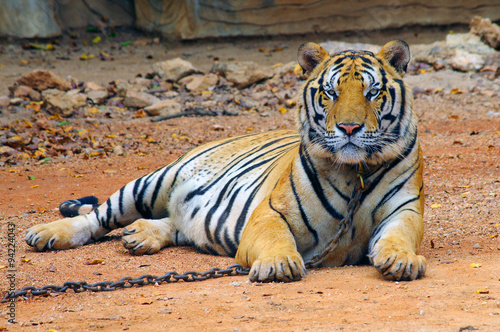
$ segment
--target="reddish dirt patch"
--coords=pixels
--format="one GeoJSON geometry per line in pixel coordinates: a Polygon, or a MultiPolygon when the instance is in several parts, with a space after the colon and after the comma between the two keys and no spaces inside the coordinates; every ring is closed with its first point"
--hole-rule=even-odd
{"type": "MultiPolygon", "coordinates": [[[[193,283],[166,284],[101,293],[84,292],[17,300],[16,305],[17,324],[7,325],[8,311],[6,304],[0,305],[0,325],[10,331],[23,330],[174,330],[308,330],[321,331],[342,330],[371,331],[375,330],[408,331],[422,330],[457,331],[468,326],[483,331],[496,331],[500,325],[500,138],[500,117],[487,115],[493,102],[498,113],[498,98],[475,93],[424,96],[416,99],[415,108],[420,115],[421,142],[425,157],[426,230],[421,251],[428,261],[427,276],[414,282],[385,282],[372,266],[356,266],[311,270],[303,281],[291,283],[252,284],[243,275],[193,283]]],[[[138,141],[142,132],[147,131],[159,139],[136,152],[123,156],[98,157],[88,160],[72,158],[52,164],[0,168],[0,265],[7,265],[7,224],[16,223],[16,286],[60,284],[68,280],[94,282],[108,280],[115,281],[125,276],[136,277],[146,273],[161,275],[169,271],[207,270],[213,266],[226,267],[234,262],[231,258],[202,255],[189,248],[168,248],[155,255],[140,257],[130,256],[120,243],[118,232],[98,243],[67,251],[36,253],[24,243],[24,233],[33,225],[58,219],[57,205],[64,200],[92,194],[104,199],[129,181],[170,162],[200,142],[242,134],[252,127],[256,131],[293,127],[293,114],[289,112],[262,118],[256,113],[248,113],[237,117],[185,118],[154,124],[145,119],[109,122],[108,129],[114,133],[131,133],[138,141]],[[189,138],[183,141],[171,139],[171,133],[181,133],[189,138]],[[85,265],[93,259],[104,259],[103,265],[85,265]]],[[[5,295],[8,284],[3,267],[0,282],[1,295],[5,295]]],[[[87,124],[89,130],[99,130],[87,124]]]]}

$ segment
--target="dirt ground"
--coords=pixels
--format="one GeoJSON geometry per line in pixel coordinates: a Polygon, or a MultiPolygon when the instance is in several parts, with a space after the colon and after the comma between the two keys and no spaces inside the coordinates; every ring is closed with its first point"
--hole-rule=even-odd
{"type": "MultiPolygon", "coordinates": [[[[425,161],[425,234],[421,250],[429,264],[424,279],[410,282],[385,282],[372,266],[351,266],[310,270],[307,277],[296,283],[251,284],[245,276],[226,277],[202,282],[167,284],[99,293],[88,292],[63,294],[16,300],[16,324],[7,324],[9,310],[6,303],[0,304],[0,330],[15,331],[177,330],[196,331],[306,330],[317,331],[460,331],[465,330],[498,331],[500,326],[500,112],[498,88],[500,80],[472,79],[470,74],[441,72],[421,74],[407,79],[424,91],[431,85],[431,90],[416,97],[415,108],[420,116],[419,128],[425,161]],[[460,91],[441,90],[439,86],[458,87],[460,91]]],[[[123,156],[110,155],[87,159],[73,157],[61,158],[51,163],[0,167],[0,296],[5,295],[8,287],[7,240],[10,224],[15,224],[16,255],[15,284],[17,289],[29,285],[39,286],[84,280],[90,283],[146,274],[161,275],[169,271],[184,272],[190,270],[205,271],[214,266],[225,267],[233,263],[233,258],[204,255],[186,247],[164,249],[159,254],[138,257],[129,255],[120,242],[120,232],[114,232],[103,241],[72,250],[41,253],[34,252],[24,241],[24,234],[30,226],[59,219],[58,204],[67,199],[93,195],[103,200],[128,182],[172,161],[190,148],[204,142],[254,131],[265,131],[278,128],[294,128],[294,113],[290,111],[283,114],[276,111],[266,118],[250,111],[238,116],[181,118],[155,123],[146,118],[103,121],[100,129],[82,120],[78,125],[94,133],[104,129],[116,135],[130,135],[135,140],[144,142],[140,148],[123,156]],[[98,258],[103,262],[93,266],[87,263],[98,258]],[[183,140],[173,138],[172,134],[188,137],[183,140]],[[145,136],[156,138],[146,142],[145,136]]],[[[6,87],[18,77],[36,68],[52,69],[64,78],[70,75],[85,81],[105,82],[119,78],[131,79],[138,73],[148,73],[152,63],[177,54],[182,55],[201,68],[209,68],[212,57],[247,57],[264,64],[290,61],[295,58],[296,47],[305,39],[242,43],[244,44],[218,43],[170,47],[162,44],[115,52],[114,62],[80,61],[74,56],[69,60],[59,60],[54,56],[14,48],[16,52],[0,54],[0,95],[7,94],[6,87]],[[270,48],[287,44],[285,51],[266,56],[257,47],[270,48]],[[31,62],[21,67],[18,61],[25,58],[31,62]]]]}

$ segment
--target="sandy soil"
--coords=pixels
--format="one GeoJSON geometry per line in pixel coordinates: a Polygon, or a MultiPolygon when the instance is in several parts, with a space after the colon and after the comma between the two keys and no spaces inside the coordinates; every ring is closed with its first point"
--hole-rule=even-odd
{"type": "MultiPolygon", "coordinates": [[[[490,114],[499,112],[497,85],[500,81],[475,80],[464,74],[442,83],[432,73],[407,78],[425,90],[427,82],[437,85],[466,85],[465,93],[453,94],[448,90],[419,95],[414,103],[420,117],[421,142],[425,157],[426,227],[422,250],[428,261],[427,276],[414,282],[391,282],[383,280],[372,266],[356,266],[311,270],[301,282],[261,284],[250,283],[244,275],[194,283],[166,284],[101,293],[72,293],[17,300],[16,305],[17,324],[7,324],[8,310],[6,303],[0,305],[0,329],[36,331],[128,330],[247,331],[253,330],[370,331],[459,331],[463,330],[498,331],[500,324],[500,116],[490,114]]],[[[117,135],[126,133],[143,143],[139,149],[122,156],[111,155],[89,159],[67,157],[50,164],[0,167],[0,265],[7,266],[7,249],[8,223],[15,223],[16,245],[16,286],[60,284],[68,280],[94,282],[108,280],[115,281],[125,276],[137,277],[146,273],[161,275],[169,271],[207,270],[213,266],[226,267],[234,262],[231,258],[202,255],[189,248],[168,248],[153,256],[131,257],[121,244],[119,231],[98,243],[68,251],[36,253],[24,243],[24,233],[33,225],[58,219],[58,206],[61,201],[92,194],[104,199],[129,181],[170,162],[192,147],[206,141],[256,131],[294,127],[294,116],[291,111],[284,114],[277,112],[265,118],[248,112],[236,117],[181,118],[153,124],[144,118],[105,122],[106,130],[117,135]],[[172,133],[187,136],[185,140],[171,138],[172,133]],[[157,140],[144,143],[145,133],[157,140]],[[85,264],[96,259],[103,259],[99,265],[85,264]]],[[[39,63],[32,51],[19,51],[17,61],[8,53],[0,58],[3,87],[35,67],[52,68],[64,77],[71,75],[87,81],[105,82],[118,78],[131,78],[150,69],[150,64],[143,62],[150,49],[135,47],[129,55],[118,53],[109,71],[110,63],[96,61],[58,60],[49,55],[39,63]],[[18,62],[21,57],[34,57],[29,67],[20,67],[18,62]],[[107,66],[104,75],[100,66],[107,66]]],[[[295,47],[302,42],[293,40],[281,59],[276,52],[270,60],[254,46],[238,51],[272,63],[294,59],[295,47]]],[[[199,45],[195,54],[219,56],[216,43],[199,45]]],[[[6,266],[0,270],[1,297],[8,287],[6,266]]],[[[81,121],[81,126],[92,132],[103,130],[81,121]]],[[[169,57],[178,50],[168,50],[169,57]]],[[[164,47],[152,45],[153,50],[164,47]]]]}

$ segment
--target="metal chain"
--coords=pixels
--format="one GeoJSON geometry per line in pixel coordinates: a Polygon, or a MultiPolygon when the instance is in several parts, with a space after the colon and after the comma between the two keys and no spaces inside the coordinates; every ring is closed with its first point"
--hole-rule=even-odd
{"type": "Polygon", "coordinates": [[[161,276],[157,276],[149,274],[143,275],[137,278],[128,277],[122,277],[118,282],[106,281],[98,282],[93,284],[89,284],[85,281],[77,282],[70,281],[66,282],[61,286],[52,285],[48,285],[41,287],[28,286],[23,288],[17,292],[10,292],[3,298],[1,302],[5,302],[12,299],[22,296],[36,296],[45,295],[51,293],[62,293],[71,288],[76,294],[87,290],[95,292],[112,291],[120,289],[130,288],[134,286],[140,287],[151,284],[158,285],[162,283],[174,283],[182,280],[186,282],[200,281],[227,276],[248,275],[250,268],[244,268],[238,264],[234,264],[225,269],[213,268],[203,273],[194,271],[190,271],[180,274],[174,271],[169,272],[161,276]]]}
{"type": "MultiPolygon", "coordinates": [[[[225,269],[214,268],[202,273],[194,271],[189,271],[182,274],[172,271],[160,276],[148,274],[143,275],[137,278],[125,277],[116,282],[109,281],[105,281],[89,284],[85,281],[77,282],[70,281],[66,282],[61,286],[52,285],[48,285],[41,287],[28,286],[23,288],[17,292],[11,292],[4,296],[1,302],[7,302],[8,300],[23,296],[36,296],[45,295],[51,293],[62,293],[71,288],[76,294],[87,290],[95,292],[113,291],[119,289],[130,288],[134,286],[140,287],[151,284],[158,285],[165,282],[170,283],[174,283],[180,280],[187,282],[199,281],[226,276],[248,275],[251,268],[245,268],[238,264],[234,264],[225,269]]],[[[358,167],[358,180],[347,206],[347,212],[343,219],[339,222],[339,228],[336,234],[328,243],[323,251],[313,256],[311,260],[305,263],[306,268],[311,268],[318,267],[323,261],[326,256],[337,248],[341,236],[347,232],[351,227],[354,215],[358,209],[362,194],[370,184],[370,181],[363,181],[362,166],[358,167]]]]}
{"type": "Polygon", "coordinates": [[[361,163],[358,167],[358,171],[357,176],[358,180],[347,206],[347,212],[343,219],[339,223],[339,229],[335,235],[328,243],[323,251],[314,255],[309,261],[305,262],[305,267],[308,269],[317,267],[321,265],[327,255],[336,250],[339,244],[339,241],[342,235],[346,233],[351,228],[353,221],[353,215],[357,212],[362,194],[372,182],[363,180],[363,169],[361,163]]]}

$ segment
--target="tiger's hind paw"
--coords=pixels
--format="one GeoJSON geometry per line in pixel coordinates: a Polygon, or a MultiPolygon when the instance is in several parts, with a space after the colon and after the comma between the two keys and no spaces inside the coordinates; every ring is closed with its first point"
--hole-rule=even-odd
{"type": "Polygon", "coordinates": [[[375,268],[382,274],[385,279],[398,281],[403,280],[414,280],[422,277],[425,275],[426,267],[426,260],[423,256],[415,254],[405,250],[394,250],[382,249],[377,253],[372,256],[372,261],[375,268]]]}
{"type": "Polygon", "coordinates": [[[153,220],[139,219],[125,228],[123,231],[122,244],[128,249],[131,254],[136,255],[153,254],[159,252],[164,247],[170,244],[170,239],[172,231],[172,227],[164,220],[153,220]]]}
{"type": "Polygon", "coordinates": [[[256,260],[252,265],[249,275],[250,280],[255,282],[256,281],[265,282],[278,281],[287,282],[300,280],[306,275],[306,271],[304,263],[299,253],[293,253],[295,254],[271,256],[256,260]]]}

